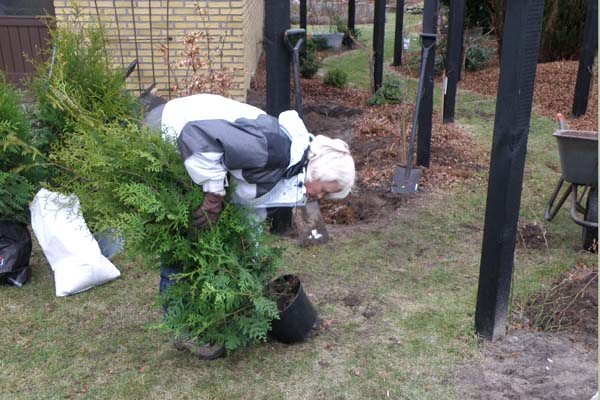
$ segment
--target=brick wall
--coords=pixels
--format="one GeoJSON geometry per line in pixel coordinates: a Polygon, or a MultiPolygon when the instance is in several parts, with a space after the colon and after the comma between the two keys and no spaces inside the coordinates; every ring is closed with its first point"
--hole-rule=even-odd
{"type": "MultiPolygon", "coordinates": [[[[160,94],[167,96],[169,85],[173,85],[176,78],[183,78],[186,74],[185,68],[176,68],[169,72],[163,53],[159,50],[162,45],[168,45],[168,55],[171,62],[182,59],[181,53],[184,48],[183,40],[186,33],[193,31],[206,31],[218,42],[223,42],[222,46],[217,43],[211,45],[212,50],[223,47],[222,61],[224,65],[236,68],[234,80],[240,87],[231,91],[231,97],[245,101],[246,90],[255,71],[262,46],[264,10],[264,0],[213,0],[198,1],[199,6],[208,11],[204,19],[196,12],[195,1],[139,0],[130,1],[126,0],[79,0],[78,3],[83,14],[92,19],[99,19],[106,28],[109,42],[108,52],[116,65],[126,66],[137,58],[140,66],[128,80],[128,86],[134,90],[145,89],[155,81],[160,94]]],[[[58,20],[69,18],[73,11],[71,0],[54,0],[54,6],[58,20]]]]}

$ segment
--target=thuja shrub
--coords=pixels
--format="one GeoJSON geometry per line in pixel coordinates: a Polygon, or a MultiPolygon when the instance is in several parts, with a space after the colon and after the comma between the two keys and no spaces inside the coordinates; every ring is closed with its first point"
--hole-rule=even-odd
{"type": "Polygon", "coordinates": [[[78,116],[68,111],[74,102],[80,105],[87,111],[92,111],[99,117],[102,123],[108,123],[125,118],[138,111],[139,107],[134,97],[124,87],[125,78],[124,69],[113,67],[114,63],[105,51],[106,43],[105,31],[100,24],[84,19],[75,3],[71,16],[50,26],[50,36],[46,61],[36,64],[36,74],[30,85],[36,100],[37,109],[36,118],[38,123],[48,136],[48,143],[52,142],[64,132],[70,130],[76,125],[78,116]],[[60,91],[67,96],[63,98],[57,96],[60,91]]]}
{"type": "Polygon", "coordinates": [[[306,42],[305,52],[300,53],[299,61],[300,65],[300,73],[303,78],[310,79],[317,73],[322,63],[317,59],[317,46],[313,39],[308,39],[306,42]]]}
{"type": "Polygon", "coordinates": [[[494,55],[495,51],[493,48],[485,47],[478,45],[474,45],[476,46],[469,47],[467,51],[465,65],[466,69],[471,71],[475,71],[483,69],[488,63],[492,56],[494,55]]]}
{"type": "Polygon", "coordinates": [[[32,200],[37,183],[41,180],[44,174],[44,169],[38,165],[41,161],[41,155],[35,146],[38,144],[30,123],[20,104],[21,97],[18,91],[6,81],[4,75],[0,72],[0,220],[4,220],[27,223],[29,216],[27,208],[28,203],[32,200]]]}
{"type": "MultiPolygon", "coordinates": [[[[265,286],[275,275],[281,251],[266,244],[262,231],[252,219],[248,210],[227,204],[217,224],[206,230],[198,230],[191,225],[190,211],[199,207],[203,198],[203,191],[188,178],[175,144],[163,140],[160,135],[138,127],[134,124],[115,124],[82,124],[67,135],[61,148],[52,154],[52,161],[71,172],[56,179],[61,192],[76,193],[80,199],[84,216],[93,231],[113,229],[125,238],[126,252],[130,257],[141,256],[156,267],[162,264],[181,267],[182,271],[176,284],[164,293],[163,303],[169,305],[169,311],[161,327],[173,333],[214,343],[222,343],[230,351],[265,339],[273,318],[277,317],[278,311],[265,286]]],[[[88,121],[94,121],[88,114],[88,121]]]]}

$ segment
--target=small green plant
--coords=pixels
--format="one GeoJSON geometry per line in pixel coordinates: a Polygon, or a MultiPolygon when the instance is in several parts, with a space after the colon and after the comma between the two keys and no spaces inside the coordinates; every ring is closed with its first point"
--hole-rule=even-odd
{"type": "Polygon", "coordinates": [[[37,164],[41,161],[41,153],[34,146],[38,144],[30,123],[25,112],[21,107],[20,102],[21,97],[17,90],[5,80],[4,74],[0,73],[0,220],[5,220],[26,223],[29,219],[28,204],[33,198],[36,186],[44,175],[44,169],[37,164]]]}
{"type": "Polygon", "coordinates": [[[326,38],[322,36],[313,36],[312,39],[316,47],[317,52],[318,51],[328,50],[331,47],[329,46],[326,38]]]}
{"type": "Polygon", "coordinates": [[[313,77],[318,71],[322,63],[317,59],[317,46],[312,38],[306,41],[306,47],[305,52],[300,54],[300,73],[303,78],[309,79],[313,77]]]}
{"type": "Polygon", "coordinates": [[[347,73],[341,70],[336,68],[328,71],[325,75],[324,80],[324,84],[338,88],[343,88],[346,84],[348,78],[347,73]]]}
{"type": "Polygon", "coordinates": [[[495,50],[491,48],[477,45],[471,47],[467,50],[465,66],[467,70],[474,71],[480,70],[485,67],[495,52],[495,50]]]}
{"type": "Polygon", "coordinates": [[[371,98],[368,102],[370,105],[393,104],[401,104],[404,100],[404,90],[403,83],[401,79],[394,75],[387,75],[383,81],[382,85],[371,98]]]}

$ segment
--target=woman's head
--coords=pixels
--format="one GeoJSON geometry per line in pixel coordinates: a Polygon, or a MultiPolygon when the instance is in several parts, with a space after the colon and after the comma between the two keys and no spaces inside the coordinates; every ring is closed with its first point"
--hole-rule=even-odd
{"type": "Polygon", "coordinates": [[[332,199],[341,199],[346,197],[350,191],[355,181],[355,168],[348,144],[339,139],[331,139],[325,136],[319,135],[311,142],[308,157],[307,176],[306,180],[307,184],[307,190],[310,192],[311,183],[319,182],[318,189],[325,193],[324,197],[332,199]]]}

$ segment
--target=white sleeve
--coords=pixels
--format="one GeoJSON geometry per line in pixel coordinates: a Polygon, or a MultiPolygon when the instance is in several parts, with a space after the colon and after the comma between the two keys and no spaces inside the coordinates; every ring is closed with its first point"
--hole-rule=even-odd
{"type": "Polygon", "coordinates": [[[202,186],[204,192],[209,192],[224,195],[227,184],[226,179],[227,172],[221,161],[223,154],[222,152],[207,152],[205,153],[196,153],[186,159],[184,163],[186,169],[192,180],[197,184],[202,186]]]}

